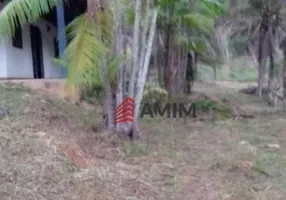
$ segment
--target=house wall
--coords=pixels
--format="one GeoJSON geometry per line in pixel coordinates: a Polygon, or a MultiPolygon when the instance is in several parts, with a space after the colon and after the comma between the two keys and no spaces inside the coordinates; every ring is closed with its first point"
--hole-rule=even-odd
{"type": "Polygon", "coordinates": [[[6,43],[2,42],[0,44],[0,79],[2,78],[6,78],[7,76],[7,60],[6,49],[5,44],[6,43]]]}
{"type": "MultiPolygon", "coordinates": [[[[0,41],[0,78],[6,78],[7,76],[7,60],[6,49],[5,42],[4,41],[0,41]]],[[[0,11],[3,8],[4,4],[2,3],[0,3],[0,11]]]]}
{"type": "MultiPolygon", "coordinates": [[[[33,65],[31,45],[30,30],[30,23],[22,27],[23,48],[21,49],[17,48],[12,45],[12,40],[10,37],[6,42],[7,67],[7,74],[8,78],[33,78],[33,65]]],[[[61,71],[59,66],[54,63],[54,54],[55,56],[54,47],[54,39],[57,35],[57,29],[51,24],[42,19],[40,19],[31,24],[37,26],[41,31],[42,38],[43,54],[44,74],[45,78],[61,78],[61,71]],[[50,29],[48,32],[47,25],[49,25],[50,29]]]]}

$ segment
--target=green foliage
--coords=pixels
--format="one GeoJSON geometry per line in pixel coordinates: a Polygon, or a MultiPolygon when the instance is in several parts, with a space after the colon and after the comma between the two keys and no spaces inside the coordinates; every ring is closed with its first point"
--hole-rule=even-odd
{"type": "Polygon", "coordinates": [[[81,98],[86,101],[93,104],[94,103],[98,102],[98,101],[103,99],[104,89],[102,85],[100,84],[95,84],[91,86],[90,85],[85,87],[81,92],[81,98]]]}
{"type": "Polygon", "coordinates": [[[143,96],[143,102],[149,102],[153,103],[156,102],[160,102],[168,97],[168,92],[164,89],[158,86],[154,86],[150,85],[147,84],[144,89],[143,96]]]}
{"type": "Polygon", "coordinates": [[[112,25],[111,14],[109,10],[105,10],[104,12],[97,12],[96,20],[88,17],[87,13],[83,14],[72,21],[67,27],[68,36],[71,40],[65,52],[65,57],[67,61],[68,71],[68,80],[67,84],[72,87],[76,86],[78,89],[83,90],[86,88],[92,88],[96,86],[102,85],[104,76],[104,70],[106,69],[110,81],[114,80],[115,78],[118,60],[113,57],[110,53],[112,38],[112,25]]]}
{"type": "Polygon", "coordinates": [[[200,54],[202,54],[207,51],[207,44],[209,39],[204,36],[210,37],[213,31],[214,26],[215,22],[217,16],[224,14],[226,9],[224,0],[195,0],[191,1],[183,0],[158,0],[154,2],[159,8],[159,13],[158,28],[166,32],[166,28],[171,28],[170,32],[169,34],[173,35],[175,39],[175,44],[180,46],[189,51],[194,51],[200,54]]]}
{"type": "Polygon", "coordinates": [[[231,48],[234,55],[235,56],[242,56],[244,55],[247,48],[249,38],[247,36],[241,35],[243,36],[235,37],[231,40],[228,42],[230,43],[229,46],[231,48]]]}
{"type": "Polygon", "coordinates": [[[227,12],[227,1],[223,0],[201,0],[199,4],[196,4],[198,10],[199,10],[205,14],[210,16],[214,17],[226,14],[227,12]]]}
{"type": "Polygon", "coordinates": [[[191,42],[190,49],[193,51],[198,53],[202,55],[204,53],[207,51],[207,45],[204,39],[199,37],[191,37],[191,42]]]}
{"type": "Polygon", "coordinates": [[[228,119],[232,117],[232,110],[229,108],[222,105],[219,105],[217,102],[209,100],[200,100],[196,102],[196,108],[197,112],[207,112],[212,111],[216,113],[219,117],[220,119],[225,120],[223,119],[228,119]]]}
{"type": "Polygon", "coordinates": [[[13,35],[17,26],[19,25],[22,26],[27,23],[31,22],[48,13],[54,8],[57,4],[62,2],[62,0],[12,0],[7,3],[7,5],[1,10],[0,15],[0,31],[1,37],[4,37],[13,35]]]}
{"type": "Polygon", "coordinates": [[[213,28],[214,24],[214,19],[208,17],[196,12],[193,12],[188,14],[183,17],[183,24],[184,24],[188,27],[196,29],[205,31],[206,32],[211,32],[213,28]]]}
{"type": "Polygon", "coordinates": [[[197,111],[205,111],[207,110],[216,108],[217,105],[216,102],[208,100],[200,100],[196,102],[196,107],[197,111]]]}

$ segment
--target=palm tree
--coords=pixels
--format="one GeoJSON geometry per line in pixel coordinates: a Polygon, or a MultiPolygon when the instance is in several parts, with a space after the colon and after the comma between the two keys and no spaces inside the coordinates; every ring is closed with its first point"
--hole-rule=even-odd
{"type": "Polygon", "coordinates": [[[164,78],[162,85],[164,85],[170,93],[182,93],[184,88],[186,87],[190,93],[190,82],[195,78],[196,70],[196,64],[198,60],[198,55],[201,55],[206,52],[207,48],[206,40],[211,33],[214,26],[215,18],[225,12],[224,0],[209,1],[205,0],[188,1],[186,0],[158,0],[157,4],[160,9],[158,22],[159,34],[158,38],[162,38],[163,42],[162,47],[164,50],[162,55],[158,55],[159,70],[159,74],[162,74],[164,78]]]}

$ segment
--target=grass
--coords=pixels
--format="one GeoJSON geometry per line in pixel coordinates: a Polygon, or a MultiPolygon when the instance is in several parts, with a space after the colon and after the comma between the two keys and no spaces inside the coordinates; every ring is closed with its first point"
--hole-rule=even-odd
{"type": "MultiPolygon", "coordinates": [[[[232,61],[231,64],[227,64],[216,68],[216,80],[221,81],[232,81],[249,82],[256,81],[257,79],[257,70],[255,66],[244,57],[240,58],[238,58],[232,61]]],[[[214,71],[212,66],[204,65],[200,65],[198,68],[199,72],[198,70],[199,78],[202,80],[214,80],[214,71]]]]}
{"type": "Polygon", "coordinates": [[[285,155],[286,151],[285,120],[283,115],[272,108],[268,108],[264,103],[252,96],[248,96],[237,92],[238,86],[230,87],[231,83],[225,84],[229,87],[210,85],[199,83],[194,87],[198,91],[220,99],[224,99],[255,115],[255,119],[241,119],[237,120],[229,119],[212,121],[193,119],[172,119],[156,118],[151,120],[145,119],[141,121],[140,128],[143,133],[143,138],[140,142],[122,141],[115,135],[102,130],[100,126],[100,107],[95,110],[85,109],[35,93],[19,86],[7,85],[0,86],[0,105],[8,108],[11,113],[11,117],[0,121],[0,191],[1,199],[34,200],[44,199],[71,200],[131,199],[142,200],[160,199],[164,200],[191,199],[224,200],[286,199],[286,164],[285,155]],[[86,169],[78,167],[72,158],[65,155],[65,148],[76,144],[83,151],[85,159],[91,162],[91,166],[86,169]],[[266,144],[280,144],[280,149],[272,149],[266,148],[266,144]]]}

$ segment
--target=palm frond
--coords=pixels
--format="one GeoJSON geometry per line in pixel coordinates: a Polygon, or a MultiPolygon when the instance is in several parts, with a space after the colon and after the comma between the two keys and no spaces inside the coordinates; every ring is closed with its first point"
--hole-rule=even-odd
{"type": "Polygon", "coordinates": [[[188,27],[192,28],[193,29],[202,30],[205,32],[211,32],[213,29],[214,25],[214,21],[213,19],[201,14],[197,12],[192,12],[192,13],[185,15],[182,22],[188,27]]]}
{"type": "Polygon", "coordinates": [[[204,13],[206,15],[214,17],[226,14],[227,12],[226,3],[228,3],[224,0],[201,0],[196,4],[197,6],[197,11],[201,12],[199,13],[204,13]]]}
{"type": "Polygon", "coordinates": [[[13,35],[17,26],[19,25],[22,26],[29,22],[31,22],[40,17],[50,12],[58,3],[62,3],[64,1],[62,0],[12,0],[1,10],[0,15],[0,34],[2,37],[9,36],[13,35]]]}
{"type": "Polygon", "coordinates": [[[114,79],[116,71],[116,61],[110,56],[110,52],[112,40],[112,22],[109,15],[108,11],[98,11],[96,18],[90,18],[87,13],[83,14],[72,21],[67,27],[67,36],[71,41],[68,46],[65,52],[65,59],[68,69],[68,78],[67,83],[66,92],[77,91],[81,89],[81,87],[89,87],[95,84],[98,85],[102,85],[103,67],[108,67],[108,73],[111,79],[114,79]],[[103,61],[107,62],[107,66],[103,65],[103,61]]]}

